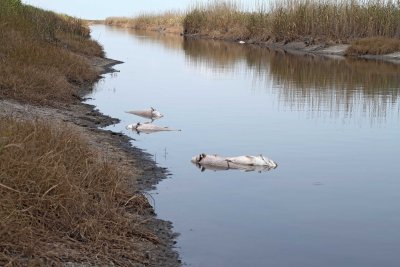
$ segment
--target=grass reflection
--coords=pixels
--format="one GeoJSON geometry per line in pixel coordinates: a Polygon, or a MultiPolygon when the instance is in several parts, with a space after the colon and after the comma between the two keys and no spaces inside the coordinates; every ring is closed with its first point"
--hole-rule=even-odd
{"type": "Polygon", "coordinates": [[[183,49],[189,66],[201,70],[206,70],[215,74],[243,74],[252,79],[257,88],[273,91],[277,96],[281,105],[292,110],[308,111],[311,117],[327,116],[338,119],[342,118],[361,117],[370,118],[371,122],[382,122],[387,116],[389,112],[396,112],[395,116],[399,119],[400,65],[392,64],[379,61],[361,60],[346,58],[333,58],[311,55],[300,55],[256,46],[242,45],[234,43],[200,39],[201,40],[185,39],[179,36],[149,32],[143,32],[133,31],[141,42],[157,43],[169,49],[179,51],[183,49]]]}
{"type": "Polygon", "coordinates": [[[219,73],[225,73],[230,72],[237,73],[238,69],[253,77],[255,83],[262,83],[266,89],[273,88],[281,103],[293,110],[302,110],[310,112],[310,116],[319,116],[322,112],[332,117],[351,117],[355,113],[361,113],[374,121],[378,121],[384,118],[390,110],[397,111],[400,89],[400,66],[393,64],[377,61],[358,60],[347,58],[330,58],[312,55],[299,55],[277,50],[272,50],[256,46],[244,46],[232,43],[204,40],[185,40],[184,48],[188,61],[194,67],[205,67],[219,73]],[[247,64],[245,68],[239,67],[243,63],[247,64]]]}

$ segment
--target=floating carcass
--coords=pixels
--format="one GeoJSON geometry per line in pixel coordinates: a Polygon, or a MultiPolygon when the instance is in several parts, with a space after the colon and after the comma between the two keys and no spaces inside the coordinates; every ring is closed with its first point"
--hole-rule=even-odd
{"type": "Polygon", "coordinates": [[[222,170],[235,169],[247,171],[256,171],[260,172],[264,171],[268,171],[277,167],[277,164],[272,160],[261,155],[257,156],[249,156],[227,157],[223,157],[216,155],[209,155],[204,153],[194,157],[190,160],[194,163],[203,171],[206,169],[215,170],[213,171],[222,170]]]}
{"type": "Polygon", "coordinates": [[[128,113],[133,114],[135,115],[146,118],[154,120],[154,119],[158,119],[164,116],[158,111],[152,107],[150,109],[146,110],[128,111],[125,112],[128,113]]]}
{"type": "Polygon", "coordinates": [[[129,124],[131,125],[126,126],[126,128],[139,133],[143,132],[144,133],[151,133],[163,131],[182,131],[177,129],[172,129],[168,127],[163,127],[155,125],[149,122],[143,123],[137,122],[139,123],[133,124],[129,124]]]}

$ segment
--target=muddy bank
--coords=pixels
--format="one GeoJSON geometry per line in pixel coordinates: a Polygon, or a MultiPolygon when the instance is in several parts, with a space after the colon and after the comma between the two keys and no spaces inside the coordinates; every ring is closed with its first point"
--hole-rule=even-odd
{"type": "Polygon", "coordinates": [[[234,36],[230,36],[226,37],[221,35],[220,37],[211,36],[199,34],[190,34],[184,33],[183,27],[156,26],[158,27],[151,26],[147,27],[133,27],[126,23],[120,23],[108,24],[104,21],[88,21],[92,24],[102,24],[114,27],[126,28],[130,29],[151,31],[169,34],[179,34],[185,38],[198,39],[208,39],[224,41],[238,43],[242,45],[255,45],[277,50],[282,50],[293,53],[310,54],[331,57],[351,57],[364,59],[384,61],[393,63],[400,64],[400,51],[383,55],[368,55],[370,54],[354,56],[356,55],[347,55],[347,51],[351,44],[332,44],[320,42],[321,43],[316,42],[302,41],[301,40],[289,42],[278,42],[270,40],[265,42],[256,40],[242,40],[234,36]]]}
{"type": "Polygon", "coordinates": [[[212,36],[201,34],[189,34],[185,32],[183,27],[158,26],[138,27],[133,27],[128,23],[124,22],[120,23],[107,23],[103,20],[99,20],[97,21],[86,21],[91,24],[103,24],[108,26],[138,30],[154,31],[155,32],[171,34],[179,34],[185,38],[198,39],[209,39],[216,40],[239,43],[243,45],[255,45],[272,49],[281,50],[294,53],[311,54],[332,57],[330,56],[339,57],[352,57],[373,60],[385,61],[397,64],[400,64],[400,51],[383,55],[368,55],[370,54],[354,56],[356,55],[347,55],[347,51],[351,45],[349,44],[342,44],[318,42],[304,41],[300,40],[288,42],[278,42],[271,40],[267,41],[249,40],[242,40],[234,36],[212,36]]]}
{"type": "MultiPolygon", "coordinates": [[[[119,120],[105,115],[96,110],[94,106],[83,103],[77,101],[71,104],[60,104],[57,108],[23,104],[13,100],[0,99],[0,116],[11,116],[15,118],[30,119],[39,119],[57,123],[63,122],[84,136],[88,141],[90,146],[94,149],[100,151],[104,157],[117,163],[119,168],[123,169],[127,174],[133,190],[141,192],[152,189],[162,179],[167,178],[167,170],[163,168],[158,167],[149,154],[138,148],[131,145],[131,138],[122,134],[100,129],[98,128],[117,123],[119,120]]],[[[159,243],[154,243],[144,239],[138,246],[139,253],[147,259],[145,264],[133,263],[133,266],[181,266],[178,254],[174,249],[174,239],[177,235],[172,232],[172,223],[158,219],[152,207],[148,204],[141,219],[144,223],[144,227],[157,236],[159,243]]],[[[122,62],[101,58],[91,58],[89,61],[99,74],[115,71],[111,67],[122,62]]],[[[80,91],[80,96],[84,97],[92,88],[86,87],[80,91]]],[[[66,265],[79,266],[79,262],[75,263],[66,263],[66,265]]]]}
{"type": "Polygon", "coordinates": [[[397,64],[400,64],[400,51],[388,54],[382,55],[360,55],[356,56],[347,54],[347,50],[352,45],[346,44],[310,43],[305,41],[279,42],[272,41],[262,42],[254,40],[241,40],[235,37],[219,38],[211,37],[206,35],[192,34],[187,34],[181,33],[184,38],[199,39],[210,39],[230,42],[234,42],[243,45],[255,45],[272,49],[278,50],[282,50],[293,53],[302,54],[310,54],[331,57],[349,57],[373,60],[385,61],[397,64]]]}

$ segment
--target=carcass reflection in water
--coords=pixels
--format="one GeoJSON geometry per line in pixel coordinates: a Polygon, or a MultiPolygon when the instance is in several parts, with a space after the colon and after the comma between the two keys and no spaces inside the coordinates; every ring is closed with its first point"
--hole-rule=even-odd
{"type": "Polygon", "coordinates": [[[137,132],[138,134],[143,133],[148,133],[146,134],[153,133],[164,131],[182,131],[179,129],[173,129],[168,127],[164,127],[152,124],[153,123],[147,122],[143,123],[139,122],[135,124],[126,125],[126,129],[132,130],[133,132],[137,132]]]}

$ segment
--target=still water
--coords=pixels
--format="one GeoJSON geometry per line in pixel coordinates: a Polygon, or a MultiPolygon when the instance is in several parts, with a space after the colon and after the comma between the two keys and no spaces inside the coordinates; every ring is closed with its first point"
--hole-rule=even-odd
{"type": "Polygon", "coordinates": [[[122,132],[136,139],[133,144],[152,154],[159,165],[168,168],[172,175],[161,183],[151,193],[155,200],[155,209],[160,218],[173,221],[174,231],[179,232],[177,247],[184,263],[189,266],[305,266],[309,267],[334,266],[400,266],[400,66],[378,62],[296,55],[245,45],[203,40],[185,40],[181,37],[133,31],[102,26],[92,26],[92,37],[104,45],[108,57],[126,62],[115,67],[121,72],[107,75],[96,86],[89,102],[95,105],[104,113],[121,119],[121,123],[107,128],[115,131],[122,132]],[[277,162],[279,167],[267,172],[222,171],[200,170],[190,162],[190,158],[202,152],[227,156],[263,154],[277,162]],[[125,129],[126,125],[146,120],[123,111],[146,109],[153,106],[166,116],[153,123],[162,126],[168,126],[182,131],[138,135],[125,129]]]}

